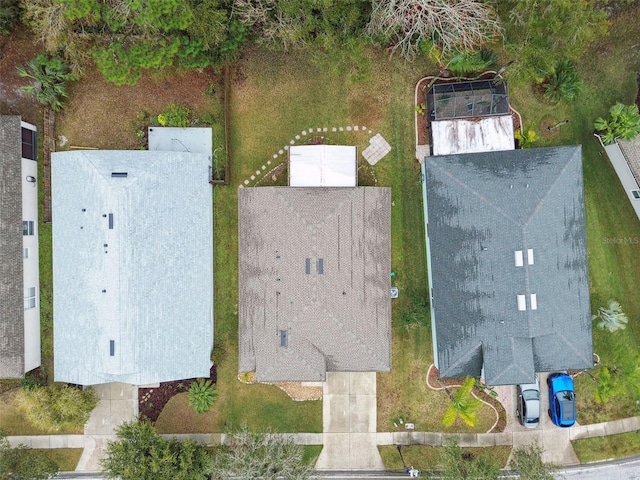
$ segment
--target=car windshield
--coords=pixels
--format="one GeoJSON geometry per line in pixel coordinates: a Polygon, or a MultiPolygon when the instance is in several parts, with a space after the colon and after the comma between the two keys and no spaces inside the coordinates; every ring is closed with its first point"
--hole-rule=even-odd
{"type": "Polygon", "coordinates": [[[533,390],[525,390],[522,394],[524,399],[527,400],[535,400],[539,399],[539,391],[533,390]]]}
{"type": "Polygon", "coordinates": [[[570,391],[563,391],[558,393],[556,396],[561,408],[561,417],[562,421],[574,421],[574,406],[575,394],[570,391]]]}

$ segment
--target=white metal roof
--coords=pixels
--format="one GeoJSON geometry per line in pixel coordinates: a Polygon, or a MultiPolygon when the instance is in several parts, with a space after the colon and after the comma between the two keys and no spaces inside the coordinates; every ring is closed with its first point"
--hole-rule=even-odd
{"type": "Polygon", "coordinates": [[[55,380],[85,385],[117,381],[137,385],[209,375],[211,350],[213,345],[213,313],[212,192],[208,182],[210,161],[206,155],[189,153],[142,151],[71,151],[54,153],[52,157],[53,267],[54,297],[54,362],[55,380]]]}
{"type": "Polygon", "coordinates": [[[482,118],[441,120],[431,122],[430,126],[432,134],[433,150],[433,155],[441,155],[484,152],[491,151],[513,150],[515,147],[513,121],[511,115],[503,115],[482,118]]]}
{"type": "Polygon", "coordinates": [[[332,187],[357,187],[357,151],[355,146],[327,145],[303,145],[301,146],[291,146],[289,150],[289,185],[295,187],[313,187],[317,186],[332,187]]]}
{"type": "Polygon", "coordinates": [[[149,127],[148,132],[149,151],[169,151],[199,153],[206,154],[210,159],[212,154],[212,128],[198,128],[158,127],[149,127]]]}

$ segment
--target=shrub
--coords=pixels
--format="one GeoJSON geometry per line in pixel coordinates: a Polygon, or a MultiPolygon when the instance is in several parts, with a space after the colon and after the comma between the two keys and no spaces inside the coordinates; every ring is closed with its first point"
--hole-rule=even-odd
{"type": "Polygon", "coordinates": [[[579,77],[574,65],[571,61],[558,62],[558,64],[548,72],[541,72],[545,75],[542,81],[542,86],[544,90],[543,96],[545,100],[555,103],[562,101],[568,102],[573,100],[582,93],[583,83],[579,77]]]}
{"type": "Polygon", "coordinates": [[[47,431],[58,431],[69,428],[74,429],[81,428],[88,420],[91,412],[98,402],[93,389],[89,388],[82,390],[64,385],[57,384],[48,387],[40,386],[20,391],[17,397],[18,405],[23,411],[28,421],[37,428],[47,431]]]}
{"type": "Polygon", "coordinates": [[[482,49],[475,52],[457,52],[453,55],[451,57],[447,63],[447,67],[455,76],[467,76],[485,71],[495,67],[497,64],[497,57],[495,53],[486,49],[482,49]]]}
{"type": "Polygon", "coordinates": [[[619,102],[610,108],[610,119],[606,119],[602,117],[597,118],[594,123],[594,127],[601,137],[602,141],[605,145],[613,144],[617,138],[628,140],[634,139],[640,132],[640,116],[637,105],[625,105],[619,102]]]}
{"type": "Polygon", "coordinates": [[[215,402],[217,397],[217,392],[213,383],[209,380],[201,378],[191,384],[188,395],[190,405],[198,414],[208,412],[215,402]]]}
{"type": "Polygon", "coordinates": [[[620,304],[616,301],[611,300],[607,307],[600,307],[597,314],[593,315],[593,320],[599,319],[596,326],[602,330],[606,329],[610,332],[625,328],[628,321],[626,314],[622,310],[620,304]]]}
{"type": "Polygon", "coordinates": [[[190,112],[189,108],[173,103],[169,103],[161,114],[157,115],[158,122],[161,126],[172,127],[188,127],[190,123],[190,112]]]}
{"type": "Polygon", "coordinates": [[[538,136],[535,131],[529,128],[523,134],[520,130],[516,130],[514,134],[515,139],[518,141],[520,148],[531,148],[532,144],[538,141],[538,136]]]}
{"type": "Polygon", "coordinates": [[[40,54],[27,63],[27,68],[21,67],[17,67],[17,72],[19,76],[31,79],[33,84],[20,87],[29,95],[33,96],[41,103],[49,106],[55,111],[60,111],[63,107],[63,99],[67,97],[67,81],[78,80],[78,75],[71,72],[69,68],[61,58],[57,57],[50,57],[44,54],[40,54]]]}
{"type": "Polygon", "coordinates": [[[21,10],[21,5],[19,0],[0,0],[0,35],[10,33],[19,21],[21,10]]]}

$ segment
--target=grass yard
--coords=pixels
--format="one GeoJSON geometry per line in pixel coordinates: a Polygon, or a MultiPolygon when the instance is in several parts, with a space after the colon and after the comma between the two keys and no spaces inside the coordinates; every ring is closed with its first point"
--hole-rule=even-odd
{"type": "MultiPolygon", "coordinates": [[[[404,466],[402,462],[403,457],[406,466],[412,465],[417,469],[421,471],[421,477],[427,471],[439,468],[444,449],[443,447],[436,447],[420,445],[401,446],[402,457],[401,459],[397,446],[382,446],[378,447],[386,470],[396,471],[403,470],[404,466]]],[[[463,453],[474,455],[486,455],[496,460],[502,469],[507,463],[511,450],[511,446],[498,446],[496,447],[474,448],[463,448],[463,453]]]]}
{"type": "Polygon", "coordinates": [[[66,472],[75,471],[80,458],[84,449],[63,448],[61,449],[32,449],[44,452],[47,456],[57,464],[61,472],[66,472]]]}
{"type": "Polygon", "coordinates": [[[581,463],[586,463],[606,460],[616,458],[629,457],[640,453],[640,436],[637,431],[603,437],[597,437],[588,439],[576,440],[572,442],[573,447],[581,463]]]}
{"type": "Polygon", "coordinates": [[[68,429],[57,432],[53,432],[45,431],[35,427],[29,423],[15,402],[14,398],[18,390],[16,389],[0,395],[0,428],[7,436],[18,435],[37,435],[60,434],[83,434],[82,428],[78,429],[68,429]]]}

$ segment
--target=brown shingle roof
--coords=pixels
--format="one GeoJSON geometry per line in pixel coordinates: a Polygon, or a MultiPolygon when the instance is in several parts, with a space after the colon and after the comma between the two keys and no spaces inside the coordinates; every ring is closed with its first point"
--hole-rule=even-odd
{"type": "Polygon", "coordinates": [[[372,187],[324,188],[262,187],[258,188],[240,188],[239,193],[240,371],[256,371],[258,381],[324,381],[326,371],[390,371],[390,324],[391,320],[390,289],[390,189],[372,187]]]}

